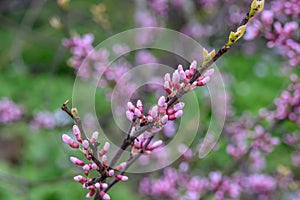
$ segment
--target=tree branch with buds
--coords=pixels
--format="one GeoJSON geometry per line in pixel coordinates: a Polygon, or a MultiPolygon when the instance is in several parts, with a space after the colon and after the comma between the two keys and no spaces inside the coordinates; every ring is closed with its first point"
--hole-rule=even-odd
{"type": "Polygon", "coordinates": [[[161,140],[153,142],[154,135],[161,130],[168,121],[179,119],[183,114],[184,103],[179,101],[182,96],[198,87],[204,86],[210,81],[210,76],[214,74],[214,69],[207,69],[222,56],[244,35],[248,21],[257,13],[263,10],[264,0],[253,0],[250,10],[235,31],[230,32],[227,42],[215,53],[215,51],[208,52],[206,49],[203,49],[203,62],[197,70],[197,62],[193,61],[188,69],[184,70],[183,66],[179,65],[172,75],[167,73],[164,78],[164,85],[167,95],[159,98],[156,105],[154,106],[145,114],[142,101],[138,100],[135,106],[132,102],[128,102],[127,107],[126,116],[130,121],[130,125],[128,132],[119,149],[112,158],[109,165],[106,153],[109,149],[109,143],[105,143],[100,151],[97,150],[100,145],[97,141],[98,137],[98,132],[94,132],[91,138],[88,138],[84,131],[77,109],[67,107],[68,101],[63,104],[62,108],[74,121],[73,131],[76,141],[64,133],[62,139],[64,143],[68,144],[71,148],[78,149],[83,153],[87,160],[87,163],[75,157],[70,158],[71,162],[76,165],[81,166],[86,177],[79,175],[74,177],[74,180],[82,184],[89,192],[86,197],[91,197],[95,195],[94,200],[102,199],[106,200],[110,199],[107,191],[119,181],[127,181],[128,177],[124,175],[126,171],[141,155],[150,153],[163,144],[161,140]],[[117,164],[122,155],[131,145],[129,158],[124,162],[117,164]],[[98,176],[94,178],[88,177],[90,170],[95,170],[99,172],[98,176]]]}

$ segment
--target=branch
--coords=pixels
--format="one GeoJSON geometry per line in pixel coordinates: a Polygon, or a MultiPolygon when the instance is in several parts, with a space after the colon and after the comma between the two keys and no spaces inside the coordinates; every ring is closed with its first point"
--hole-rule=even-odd
{"type": "MultiPolygon", "coordinates": [[[[142,149],[140,150],[136,156],[129,156],[131,157],[127,160],[127,164],[125,168],[126,169],[123,169],[121,173],[119,174],[124,175],[126,171],[139,157],[143,154],[150,143],[154,136],[155,135],[153,135],[148,138],[146,143],[142,149]]],[[[107,192],[112,186],[118,182],[120,181],[116,178],[114,178],[108,185],[108,187],[103,191],[106,192],[107,192]]]]}

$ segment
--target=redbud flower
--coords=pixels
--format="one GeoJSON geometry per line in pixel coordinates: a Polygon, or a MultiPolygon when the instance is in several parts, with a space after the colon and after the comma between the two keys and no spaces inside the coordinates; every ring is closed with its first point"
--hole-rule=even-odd
{"type": "Polygon", "coordinates": [[[88,179],[80,175],[78,175],[73,178],[75,181],[82,183],[80,184],[82,184],[86,182],[87,180],[88,179]]]}
{"type": "Polygon", "coordinates": [[[121,171],[119,170],[124,170],[127,164],[126,162],[122,162],[122,163],[115,167],[115,169],[121,171]]]}
{"type": "Polygon", "coordinates": [[[153,151],[152,150],[157,148],[161,146],[162,146],[163,142],[162,140],[157,140],[159,141],[156,141],[152,144],[147,147],[147,150],[153,151]]]}
{"type": "Polygon", "coordinates": [[[83,161],[75,157],[70,156],[72,157],[70,157],[71,162],[77,165],[82,166],[85,164],[83,161]]]}
{"type": "Polygon", "coordinates": [[[121,181],[127,181],[128,179],[128,177],[120,174],[116,175],[116,178],[121,181]]]}
{"type": "Polygon", "coordinates": [[[102,156],[102,161],[105,166],[108,166],[107,160],[107,156],[105,155],[102,156]]]}
{"type": "Polygon", "coordinates": [[[88,149],[89,145],[89,144],[88,140],[83,140],[82,145],[82,146],[84,149],[88,149]]]}
{"type": "Polygon", "coordinates": [[[77,140],[77,141],[81,143],[82,141],[82,139],[80,135],[80,131],[77,125],[73,125],[73,132],[77,140]]]}
{"type": "Polygon", "coordinates": [[[110,147],[110,143],[106,142],[101,150],[100,149],[99,155],[102,156],[106,154],[110,147]]]}
{"type": "Polygon", "coordinates": [[[108,174],[109,176],[113,176],[114,174],[114,170],[109,170],[108,174]]]}
{"type": "Polygon", "coordinates": [[[110,196],[106,193],[103,191],[99,191],[99,195],[104,199],[102,200],[110,200],[110,196]]]}
{"type": "Polygon", "coordinates": [[[69,136],[65,134],[63,134],[62,137],[63,142],[69,145],[70,147],[75,148],[79,148],[79,144],[76,142],[69,136]]]}
{"type": "Polygon", "coordinates": [[[93,188],[86,196],[86,198],[90,198],[95,194],[95,190],[93,188]]]}
{"type": "Polygon", "coordinates": [[[89,165],[87,164],[86,164],[82,167],[84,171],[89,171],[91,169],[89,165]]]}
{"type": "Polygon", "coordinates": [[[164,96],[161,96],[158,101],[158,106],[162,106],[160,107],[164,106],[166,100],[164,96]]]}
{"type": "Polygon", "coordinates": [[[126,111],[126,115],[127,119],[129,119],[131,122],[133,119],[134,113],[133,113],[130,111],[126,111]]]}
{"type": "Polygon", "coordinates": [[[91,143],[97,142],[96,141],[98,138],[99,133],[98,132],[94,132],[92,135],[91,139],[90,140],[91,143]]]}

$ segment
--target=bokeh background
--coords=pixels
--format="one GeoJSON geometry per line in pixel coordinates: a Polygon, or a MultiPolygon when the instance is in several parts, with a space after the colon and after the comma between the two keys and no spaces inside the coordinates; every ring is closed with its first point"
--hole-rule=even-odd
{"type": "MultiPolygon", "coordinates": [[[[65,0],[52,1],[42,0],[1,0],[0,8],[0,94],[0,199],[23,200],[53,200],[84,199],[86,193],[79,184],[71,179],[81,171],[69,162],[69,156],[77,153],[68,149],[61,141],[61,134],[71,132],[72,122],[60,109],[61,104],[72,97],[73,84],[76,77],[76,68],[70,60],[74,54],[70,46],[63,45],[63,40],[88,34],[94,34],[94,45],[119,32],[138,27],[153,26],[170,28],[187,34],[209,49],[217,49],[223,45],[230,30],[234,30],[248,9],[250,1],[229,0],[225,1],[186,0],[162,1],[127,1],[105,0],[101,1],[65,0]]],[[[267,29],[263,18],[259,16],[255,18],[261,25],[253,23],[246,34],[247,40],[243,39],[227,54],[216,63],[224,78],[228,96],[228,124],[242,117],[256,120],[262,108],[277,110],[274,101],[289,84],[291,73],[298,73],[299,65],[296,57],[299,49],[287,55],[286,42],[279,42],[278,35],[283,35],[285,41],[294,37],[295,47],[299,38],[297,27],[299,14],[285,14],[291,12],[282,12],[281,16],[276,16],[270,23],[273,28],[267,29]],[[273,25],[275,20],[280,21],[281,29],[273,25]],[[294,23],[285,29],[285,24],[290,22],[294,23]]],[[[120,131],[113,122],[109,99],[109,94],[114,85],[114,80],[109,80],[97,90],[96,101],[98,120],[82,112],[85,122],[91,126],[99,121],[104,131],[112,134],[111,138],[116,143],[120,142],[120,131]]],[[[293,161],[291,156],[300,151],[298,146],[290,146],[282,142],[273,152],[264,157],[267,164],[262,172],[273,175],[280,164],[294,173],[293,183],[297,183],[300,173],[299,167],[300,161],[293,161]]],[[[219,141],[218,147],[203,160],[196,159],[191,166],[192,173],[204,175],[214,170],[224,171],[234,160],[226,152],[227,138],[222,136],[219,141]]],[[[148,176],[159,177],[163,170],[148,174],[131,174],[129,182],[117,184],[110,192],[111,199],[173,199],[165,196],[160,197],[146,194],[139,189],[139,183],[142,178],[148,176]]],[[[132,52],[126,56],[126,68],[151,61],[162,63],[175,68],[179,64],[183,64],[187,67],[189,62],[166,52],[147,50],[143,52],[132,52]]],[[[201,121],[200,134],[206,130],[210,119],[210,102],[207,90],[197,91],[201,113],[201,121]]],[[[288,121],[274,131],[274,136],[283,138],[285,133],[298,133],[299,124],[288,121]]],[[[153,88],[146,87],[139,90],[138,95],[143,95],[143,99],[149,99],[149,103],[155,102],[156,95],[152,94],[153,88]]],[[[167,142],[176,130],[176,123],[173,128],[169,128],[163,137],[167,142]]],[[[274,5],[266,1],[266,9],[272,10],[274,5]]],[[[195,59],[202,56],[202,52],[195,52],[195,59]]],[[[172,167],[177,168],[181,161],[176,161],[172,167]]],[[[284,5],[284,1],[276,0],[277,4],[284,5]]],[[[214,199],[213,194],[207,198],[214,199]]]]}

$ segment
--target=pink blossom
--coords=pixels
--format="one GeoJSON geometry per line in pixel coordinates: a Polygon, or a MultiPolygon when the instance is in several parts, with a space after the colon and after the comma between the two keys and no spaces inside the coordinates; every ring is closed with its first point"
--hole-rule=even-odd
{"type": "Polygon", "coordinates": [[[23,112],[20,106],[15,104],[13,101],[7,98],[4,98],[0,100],[0,123],[9,123],[18,120],[22,117],[23,113],[23,112]]]}
{"type": "Polygon", "coordinates": [[[30,125],[32,129],[37,130],[41,128],[52,129],[56,126],[56,122],[53,113],[48,111],[39,111],[39,112],[35,114],[32,121],[31,121],[30,125]]]}

